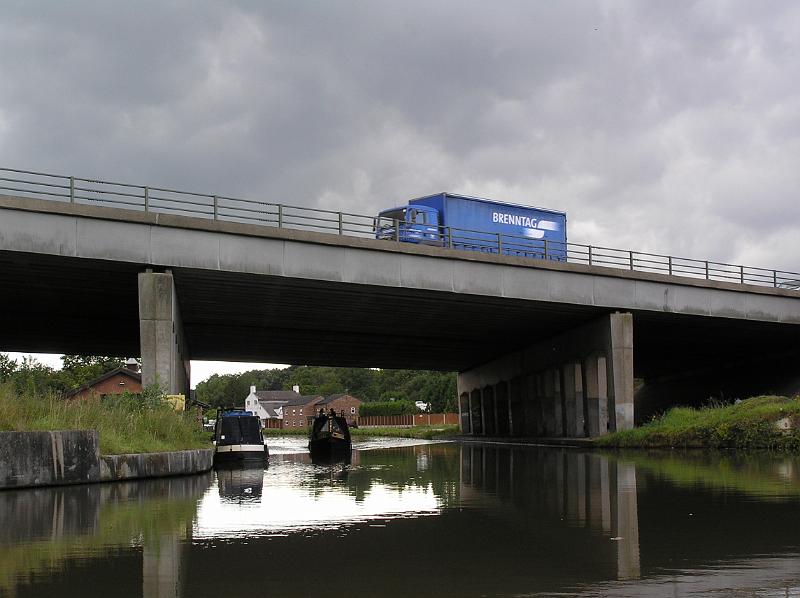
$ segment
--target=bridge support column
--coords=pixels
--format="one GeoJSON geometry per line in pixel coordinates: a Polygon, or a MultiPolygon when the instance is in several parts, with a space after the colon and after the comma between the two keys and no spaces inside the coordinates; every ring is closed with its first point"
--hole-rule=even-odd
{"type": "Polygon", "coordinates": [[[563,385],[563,392],[566,418],[565,427],[567,437],[581,437],[585,436],[584,398],[582,378],[582,369],[580,363],[568,363],[562,367],[563,385]]]}
{"type": "Polygon", "coordinates": [[[549,339],[541,341],[523,350],[511,353],[459,374],[458,393],[478,393],[483,403],[483,429],[489,434],[506,432],[506,425],[498,425],[499,418],[505,415],[504,408],[497,413],[497,400],[507,400],[497,390],[499,385],[519,379],[521,411],[524,415],[524,435],[566,436],[570,437],[597,436],[609,431],[630,429],[634,421],[633,388],[633,321],[630,313],[615,313],[602,316],[593,321],[549,339]]]}
{"type": "Polygon", "coordinates": [[[142,385],[158,384],[168,394],[185,394],[188,398],[190,378],[190,365],[172,272],[158,273],[149,271],[138,274],[140,341],[142,361],[142,385]]]}

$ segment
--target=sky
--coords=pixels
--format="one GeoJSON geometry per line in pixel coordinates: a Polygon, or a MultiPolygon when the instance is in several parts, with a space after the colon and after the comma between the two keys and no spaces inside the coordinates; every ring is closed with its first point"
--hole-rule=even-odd
{"type": "Polygon", "coordinates": [[[0,166],[230,195],[372,215],[409,198],[444,190],[567,211],[570,241],[796,271],[800,270],[800,168],[800,3],[793,0],[648,2],[604,0],[405,1],[240,1],[42,2],[4,1],[0,37],[0,166]]]}

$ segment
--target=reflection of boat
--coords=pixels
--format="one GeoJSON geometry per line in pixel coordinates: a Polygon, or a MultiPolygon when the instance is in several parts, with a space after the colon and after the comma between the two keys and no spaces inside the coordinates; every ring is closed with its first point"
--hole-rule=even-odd
{"type": "Polygon", "coordinates": [[[331,465],[338,464],[351,465],[351,451],[327,451],[311,450],[311,462],[315,465],[331,465]]]}
{"type": "Polygon", "coordinates": [[[266,461],[269,455],[267,447],[262,436],[259,417],[247,411],[240,409],[218,409],[214,438],[216,444],[214,459],[215,465],[222,462],[266,461]]]}
{"type": "Polygon", "coordinates": [[[326,456],[349,455],[351,451],[351,438],[348,425],[343,415],[339,416],[332,410],[326,414],[321,410],[319,415],[313,418],[310,430],[308,448],[313,458],[324,459],[326,456]]]}
{"type": "Polygon", "coordinates": [[[249,466],[238,464],[225,464],[221,467],[217,467],[217,475],[219,494],[223,500],[238,502],[247,501],[260,501],[263,489],[264,473],[264,467],[260,465],[249,466]]]}

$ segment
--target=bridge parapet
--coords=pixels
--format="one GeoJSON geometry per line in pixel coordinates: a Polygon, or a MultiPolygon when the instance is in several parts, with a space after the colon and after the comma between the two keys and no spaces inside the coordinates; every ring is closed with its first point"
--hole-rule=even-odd
{"type": "MultiPolygon", "coordinates": [[[[0,168],[0,191],[54,202],[111,207],[136,212],[179,215],[205,220],[243,223],[282,229],[308,231],[343,236],[374,239],[376,230],[383,224],[379,217],[232,197],[214,193],[202,193],[145,185],[123,183],[18,169],[0,168]]],[[[800,290],[800,273],[623,249],[575,243],[562,243],[453,227],[439,227],[438,242],[432,243],[442,248],[610,268],[635,272],[664,274],[675,277],[800,290]]]]}

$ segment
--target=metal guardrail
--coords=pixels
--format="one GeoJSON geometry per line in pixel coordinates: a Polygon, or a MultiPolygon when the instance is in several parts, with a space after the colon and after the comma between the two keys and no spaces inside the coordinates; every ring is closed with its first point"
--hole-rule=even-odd
{"type": "MultiPolygon", "coordinates": [[[[176,214],[212,220],[257,224],[287,229],[305,230],[365,238],[379,238],[396,242],[401,242],[399,221],[372,216],[293,206],[212,194],[203,194],[159,187],[137,185],[0,167],[0,193],[10,192],[16,195],[69,203],[102,205],[146,212],[176,214]]],[[[800,273],[744,266],[740,265],[574,243],[562,243],[513,235],[430,225],[421,225],[420,243],[456,249],[599,266],[709,280],[800,290],[800,273]]]]}

